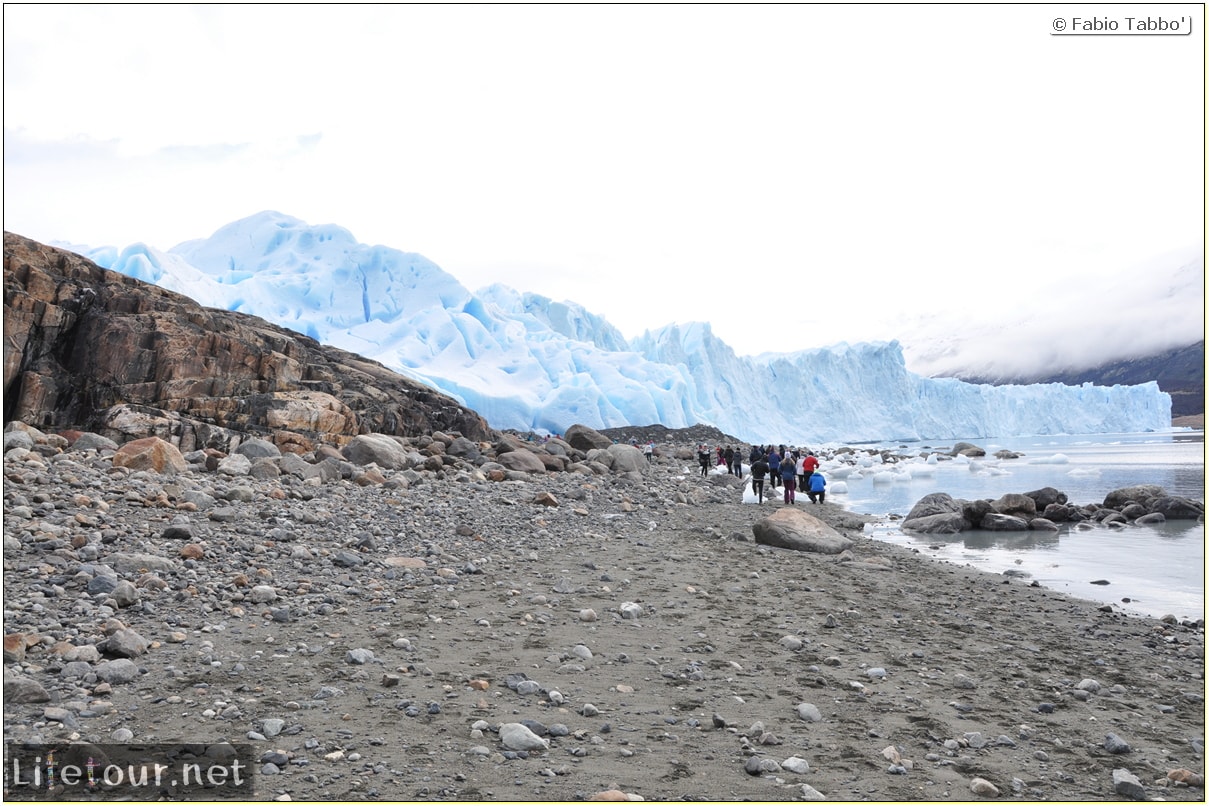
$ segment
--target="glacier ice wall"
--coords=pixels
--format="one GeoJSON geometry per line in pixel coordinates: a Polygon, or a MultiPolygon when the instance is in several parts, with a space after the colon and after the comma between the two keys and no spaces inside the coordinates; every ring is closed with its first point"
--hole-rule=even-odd
{"type": "Polygon", "coordinates": [[[657,423],[673,428],[705,422],[746,441],[803,444],[1167,430],[1170,426],[1170,398],[1153,383],[1133,387],[1003,386],[975,385],[952,379],[929,379],[908,371],[898,342],[847,344],[786,354],[739,357],[703,323],[666,326],[629,342],[610,323],[573,302],[562,302],[496,285],[473,294],[435,264],[420,255],[358,243],[349,231],[333,225],[313,226],[276,212],[264,212],[225,226],[209,238],[186,242],[164,253],[140,243],[123,248],[75,249],[103,266],[183,293],[206,305],[245,312],[368,357],[444,391],[481,414],[495,428],[561,432],[575,422],[599,428],[657,423]]]}

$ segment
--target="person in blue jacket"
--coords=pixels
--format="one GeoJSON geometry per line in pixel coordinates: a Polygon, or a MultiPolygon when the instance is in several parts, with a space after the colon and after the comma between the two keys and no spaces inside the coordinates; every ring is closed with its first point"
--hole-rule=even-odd
{"type": "Polygon", "coordinates": [[[816,470],[809,476],[808,481],[809,488],[807,494],[813,503],[821,503],[825,502],[825,493],[826,481],[822,473],[816,470]]]}
{"type": "Polygon", "coordinates": [[[777,487],[777,483],[781,478],[779,472],[781,457],[776,451],[776,449],[770,446],[766,459],[770,469],[769,480],[770,488],[774,491],[777,487]]]}

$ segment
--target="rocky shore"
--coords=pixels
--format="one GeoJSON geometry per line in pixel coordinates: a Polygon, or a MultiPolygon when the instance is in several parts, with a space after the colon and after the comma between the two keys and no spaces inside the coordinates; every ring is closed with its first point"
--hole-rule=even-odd
{"type": "Polygon", "coordinates": [[[120,446],[97,433],[52,434],[14,424],[4,438],[4,728],[6,743],[232,743],[252,749],[256,800],[759,800],[934,801],[1204,800],[1204,624],[1137,618],[1011,579],[944,565],[863,535],[864,517],[830,503],[795,507],[852,544],[838,553],[795,551],[757,543],[754,527],[784,505],[744,505],[733,477],[696,475],[689,445],[666,444],[652,465],[627,446],[584,448],[569,439],[537,452],[513,436],[488,445],[453,435],[358,439],[298,456],[250,439],[230,451],[180,451],[155,437],[120,446]]]}

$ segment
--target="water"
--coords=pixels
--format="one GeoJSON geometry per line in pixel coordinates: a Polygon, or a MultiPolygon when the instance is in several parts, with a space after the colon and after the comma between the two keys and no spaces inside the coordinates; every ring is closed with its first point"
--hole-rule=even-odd
{"type": "MultiPolygon", "coordinates": [[[[1205,447],[1203,430],[1160,433],[969,440],[988,451],[985,459],[955,459],[926,464],[929,443],[882,445],[919,458],[894,465],[859,467],[859,477],[840,478],[845,472],[838,468],[827,474],[834,502],[850,510],[881,516],[905,516],[920,498],[935,491],[966,499],[995,498],[1007,493],[1021,493],[1050,486],[1066,493],[1073,504],[1100,503],[1113,489],[1140,484],[1157,484],[1173,495],[1205,501],[1205,447]],[[999,460],[992,455],[1003,448],[1023,454],[1019,459],[999,460]]],[[[1028,574],[1041,585],[1085,599],[1113,604],[1126,612],[1156,617],[1171,614],[1183,620],[1205,617],[1204,521],[1173,521],[1160,525],[1082,531],[1061,524],[1059,533],[967,531],[957,535],[905,535],[892,519],[884,518],[872,526],[871,537],[915,549],[925,555],[999,574],[1011,569],[1028,574]],[[1090,584],[1105,579],[1109,585],[1090,584]]],[[[948,451],[952,443],[932,443],[931,448],[948,451]]]]}

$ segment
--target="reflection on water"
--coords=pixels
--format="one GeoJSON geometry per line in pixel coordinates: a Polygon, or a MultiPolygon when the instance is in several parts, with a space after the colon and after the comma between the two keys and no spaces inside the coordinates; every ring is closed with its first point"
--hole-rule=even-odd
{"type": "Polygon", "coordinates": [[[1058,532],[1004,532],[970,531],[955,535],[906,535],[896,526],[922,496],[941,491],[960,499],[993,499],[1008,493],[1021,493],[1049,486],[1065,492],[1073,504],[1099,503],[1113,489],[1140,484],[1158,484],[1170,494],[1205,501],[1204,432],[1180,432],[1168,435],[1155,434],[1033,438],[1010,444],[970,439],[988,452],[988,459],[927,461],[928,454],[948,446],[896,448],[913,458],[893,465],[874,464],[838,481],[845,493],[834,489],[832,499],[851,510],[879,515],[898,514],[874,525],[870,536],[912,548],[936,559],[969,565],[994,573],[1007,573],[1086,599],[1114,604],[1127,612],[1158,616],[1170,613],[1182,619],[1204,618],[1204,521],[1175,521],[1147,526],[1077,528],[1063,524],[1058,532]],[[990,455],[1003,448],[1023,453],[1020,459],[997,460],[990,455]]]}

